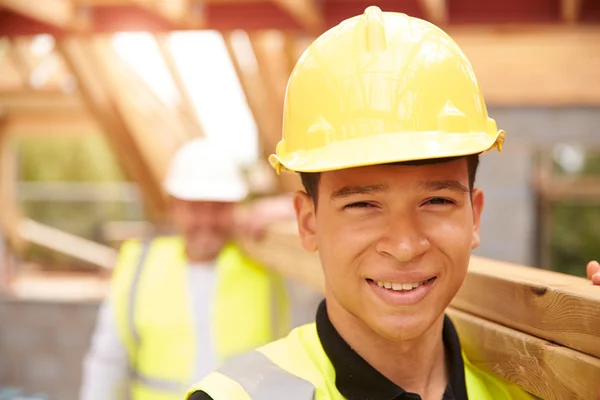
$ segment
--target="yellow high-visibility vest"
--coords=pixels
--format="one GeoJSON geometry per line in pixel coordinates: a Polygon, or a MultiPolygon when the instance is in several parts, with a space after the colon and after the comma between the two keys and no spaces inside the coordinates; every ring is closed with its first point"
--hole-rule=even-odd
{"type": "MultiPolygon", "coordinates": [[[[135,240],[128,241],[122,246],[112,280],[110,295],[119,335],[128,351],[131,376],[131,400],[182,400],[190,383],[196,362],[196,336],[187,276],[187,261],[185,256],[183,239],[176,237],[162,237],[145,244],[135,240]]],[[[260,346],[285,335],[290,330],[289,304],[283,280],[280,276],[265,269],[245,256],[237,246],[230,244],[223,249],[216,262],[216,287],[214,295],[211,326],[212,335],[215,339],[216,353],[220,361],[260,346]]]]}
{"type": "MultiPolygon", "coordinates": [[[[295,329],[286,337],[243,355],[210,374],[193,387],[188,393],[188,398],[196,391],[204,391],[215,400],[261,400],[282,399],[305,400],[346,400],[338,390],[335,383],[335,370],[324,350],[318,336],[315,322],[295,329]]],[[[531,396],[516,386],[483,371],[471,364],[463,353],[466,385],[469,398],[477,400],[533,400],[531,396]]]]}

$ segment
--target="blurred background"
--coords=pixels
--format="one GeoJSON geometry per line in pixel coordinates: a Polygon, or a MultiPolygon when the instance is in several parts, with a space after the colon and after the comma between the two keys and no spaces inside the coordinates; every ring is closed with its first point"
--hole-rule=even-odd
{"type": "Polygon", "coordinates": [[[398,11],[432,21],[450,33],[473,63],[492,117],[508,132],[504,152],[484,156],[478,178],[487,195],[481,246],[477,255],[583,276],[587,260],[600,258],[600,2],[596,0],[383,0],[379,1],[335,0],[0,0],[0,400],[13,387],[31,398],[75,400],[79,386],[82,356],[88,347],[99,301],[103,297],[119,244],[125,239],[168,230],[167,205],[160,183],[174,149],[192,137],[207,135],[227,146],[246,173],[254,197],[294,190],[300,186],[296,176],[276,176],[265,161],[279,140],[286,80],[301,53],[319,33],[375,3],[385,11],[398,11]]]}

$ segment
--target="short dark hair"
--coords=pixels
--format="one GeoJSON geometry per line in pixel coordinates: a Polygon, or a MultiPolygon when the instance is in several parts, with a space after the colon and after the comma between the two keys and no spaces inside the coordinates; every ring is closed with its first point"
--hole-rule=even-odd
{"type": "MultiPolygon", "coordinates": [[[[435,164],[453,161],[462,158],[466,158],[467,162],[469,190],[472,190],[474,186],[476,175],[479,164],[479,154],[474,154],[474,155],[445,158],[432,159],[392,163],[388,165],[408,165],[415,166],[435,164]]],[[[320,178],[320,172],[312,173],[301,172],[300,174],[301,180],[306,192],[312,199],[316,206],[318,199],[318,186],[320,178]]]]}

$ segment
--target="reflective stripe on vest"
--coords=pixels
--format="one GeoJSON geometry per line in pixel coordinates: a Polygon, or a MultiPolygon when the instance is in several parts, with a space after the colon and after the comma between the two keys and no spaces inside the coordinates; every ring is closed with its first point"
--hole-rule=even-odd
{"type": "MultiPolygon", "coordinates": [[[[335,383],[335,370],[322,347],[316,329],[315,322],[293,330],[286,338],[269,344],[249,353],[243,357],[236,358],[219,370],[208,375],[188,391],[188,400],[195,391],[204,391],[214,400],[266,400],[277,399],[314,400],[318,394],[320,400],[342,400],[346,398],[337,390],[335,383]]],[[[463,353],[465,369],[465,379],[469,398],[479,400],[533,400],[533,397],[515,385],[510,383],[471,364],[463,353]]]]}
{"type": "MultiPolygon", "coordinates": [[[[186,285],[187,268],[183,241],[179,238],[166,238],[162,237],[149,242],[129,241],[122,246],[111,286],[111,294],[119,335],[128,351],[132,399],[165,400],[181,399],[189,386],[194,371],[196,338],[189,289],[186,285]]],[[[213,300],[213,319],[210,324],[218,358],[221,362],[289,333],[289,309],[286,290],[282,279],[246,257],[236,245],[227,245],[217,259],[215,296],[213,300]]]]}
{"type": "Polygon", "coordinates": [[[242,387],[253,400],[271,400],[275,399],[298,400],[313,400],[315,397],[316,389],[313,384],[290,373],[281,368],[274,363],[262,353],[257,351],[252,351],[235,358],[218,370],[219,373],[239,383],[242,387]]]}
{"type": "Polygon", "coordinates": [[[143,241],[141,253],[137,264],[131,284],[129,300],[128,321],[129,330],[135,342],[136,346],[139,345],[140,340],[140,336],[135,325],[135,306],[139,282],[144,265],[151,245],[151,241],[143,241]]]}
{"type": "MultiPolygon", "coordinates": [[[[134,341],[136,350],[140,342],[140,336],[135,323],[135,310],[138,288],[144,265],[146,261],[152,242],[151,240],[146,240],[142,242],[142,248],[138,262],[136,266],[133,278],[131,284],[129,301],[128,320],[129,331],[134,341]]],[[[176,394],[180,394],[186,390],[186,385],[179,381],[168,380],[144,375],[138,370],[136,365],[130,365],[129,372],[130,379],[139,383],[147,387],[158,391],[176,394]]],[[[134,364],[138,359],[134,355],[133,360],[134,364]]]]}

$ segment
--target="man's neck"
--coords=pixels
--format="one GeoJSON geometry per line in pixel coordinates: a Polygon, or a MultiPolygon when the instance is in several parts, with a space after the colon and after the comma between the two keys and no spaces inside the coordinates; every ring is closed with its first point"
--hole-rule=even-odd
{"type": "Polygon", "coordinates": [[[340,335],[357,354],[388,379],[409,392],[418,393],[424,399],[441,399],[449,379],[442,335],[444,315],[435,321],[430,328],[419,337],[401,342],[393,341],[383,337],[372,330],[356,317],[350,314],[338,302],[327,299],[327,310],[330,321],[340,335]]]}

